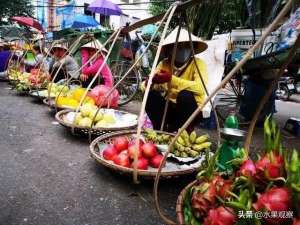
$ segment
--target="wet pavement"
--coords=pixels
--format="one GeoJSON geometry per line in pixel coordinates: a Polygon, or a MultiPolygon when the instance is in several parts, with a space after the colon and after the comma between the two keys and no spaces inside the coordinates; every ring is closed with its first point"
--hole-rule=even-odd
{"type": "MultiPolygon", "coordinates": [[[[138,185],[133,185],[131,178],[119,175],[97,164],[89,155],[89,144],[86,139],[75,137],[56,122],[53,115],[45,105],[34,103],[31,97],[19,96],[5,83],[0,83],[0,220],[0,225],[19,225],[23,224],[38,225],[153,225],[163,224],[154,208],[153,195],[153,183],[149,181],[143,181],[138,185]]],[[[183,187],[193,180],[193,176],[184,178],[160,182],[160,197],[163,209],[171,218],[175,219],[175,209],[177,196],[183,187]]],[[[290,147],[300,147],[300,140],[289,135],[284,138],[284,142],[290,147]]],[[[262,131],[258,129],[254,137],[253,145],[257,148],[262,144],[262,131]]],[[[137,104],[132,103],[127,106],[127,110],[136,112],[138,108],[137,104]]],[[[292,113],[291,107],[299,109],[299,105],[292,105],[288,108],[284,105],[286,112],[292,113]]],[[[279,117],[288,116],[284,111],[279,117]]]]}

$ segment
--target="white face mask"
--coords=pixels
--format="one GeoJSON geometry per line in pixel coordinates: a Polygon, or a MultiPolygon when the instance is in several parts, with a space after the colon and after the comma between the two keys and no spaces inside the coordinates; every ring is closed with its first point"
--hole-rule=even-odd
{"type": "Polygon", "coordinates": [[[182,49],[178,49],[176,55],[175,60],[175,64],[179,66],[181,66],[185,64],[189,59],[191,56],[192,52],[190,48],[180,48],[182,49]]]}

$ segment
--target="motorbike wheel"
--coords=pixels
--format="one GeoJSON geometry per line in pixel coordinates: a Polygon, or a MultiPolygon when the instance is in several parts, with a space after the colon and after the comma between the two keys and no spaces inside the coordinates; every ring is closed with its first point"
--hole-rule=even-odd
{"type": "Polygon", "coordinates": [[[285,101],[289,100],[290,96],[290,93],[288,87],[285,85],[281,85],[279,89],[276,92],[277,97],[281,100],[285,101]]]}
{"type": "Polygon", "coordinates": [[[297,81],[295,84],[296,93],[300,94],[300,81],[297,81]]]}

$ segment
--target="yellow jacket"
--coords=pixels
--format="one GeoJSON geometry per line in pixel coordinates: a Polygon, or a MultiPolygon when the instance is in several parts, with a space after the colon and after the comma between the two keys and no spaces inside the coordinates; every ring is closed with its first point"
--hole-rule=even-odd
{"type": "MultiPolygon", "coordinates": [[[[172,75],[170,94],[170,101],[176,103],[176,99],[179,92],[185,90],[193,92],[196,101],[199,106],[204,102],[206,94],[205,95],[205,90],[201,82],[200,75],[197,71],[195,64],[193,59],[190,63],[179,76],[172,75]]],[[[200,59],[195,58],[205,84],[207,84],[208,76],[206,66],[204,62],[200,59]]],[[[171,71],[171,64],[166,60],[162,60],[158,65],[155,72],[159,73],[160,70],[171,71]]],[[[166,91],[168,86],[166,82],[166,84],[155,84],[153,89],[162,89],[166,91]]]]}

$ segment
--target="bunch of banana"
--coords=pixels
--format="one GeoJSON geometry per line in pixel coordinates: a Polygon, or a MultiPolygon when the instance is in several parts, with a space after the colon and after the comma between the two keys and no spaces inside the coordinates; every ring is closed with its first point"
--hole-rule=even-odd
{"type": "Polygon", "coordinates": [[[159,134],[155,131],[151,129],[145,129],[145,135],[144,135],[147,141],[150,141],[157,144],[169,144],[171,140],[171,136],[166,134],[159,134]]]}
{"type": "Polygon", "coordinates": [[[203,151],[211,146],[211,142],[208,141],[209,137],[207,134],[197,137],[197,135],[195,131],[193,131],[189,136],[188,131],[184,130],[175,143],[175,147],[173,151],[173,154],[178,157],[184,157],[182,158],[191,157],[196,157],[203,151]]]}

